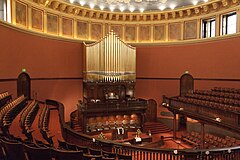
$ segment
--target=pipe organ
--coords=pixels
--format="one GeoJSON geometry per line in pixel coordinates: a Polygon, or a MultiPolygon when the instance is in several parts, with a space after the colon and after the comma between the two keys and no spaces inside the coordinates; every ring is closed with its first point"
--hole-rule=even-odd
{"type": "Polygon", "coordinates": [[[136,48],[129,45],[124,42],[112,31],[97,42],[92,44],[85,44],[85,50],[84,57],[85,61],[84,74],[84,81],[88,81],[92,82],[96,81],[107,82],[112,82],[131,81],[135,82],[136,76],[136,48]]]}
{"type": "Polygon", "coordinates": [[[78,106],[78,113],[79,121],[82,125],[83,130],[85,133],[105,130],[111,130],[117,127],[123,127],[127,129],[134,129],[141,128],[144,121],[144,117],[147,105],[147,101],[142,99],[140,100],[135,98],[134,94],[136,78],[136,48],[129,45],[124,42],[112,31],[103,38],[92,44],[84,44],[84,51],[83,90],[83,102],[80,102],[78,106]],[[131,119],[119,119],[119,117],[130,117],[130,115],[136,115],[131,119]]]}

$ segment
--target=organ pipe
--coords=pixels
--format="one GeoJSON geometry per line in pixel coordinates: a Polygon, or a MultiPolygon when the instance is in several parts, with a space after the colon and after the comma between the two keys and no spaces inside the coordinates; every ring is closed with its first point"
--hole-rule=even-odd
{"type": "Polygon", "coordinates": [[[124,42],[111,30],[107,35],[95,43],[89,44],[84,43],[84,66],[84,81],[92,81],[107,82],[128,81],[134,81],[135,83],[136,77],[136,48],[129,45],[124,42]]]}

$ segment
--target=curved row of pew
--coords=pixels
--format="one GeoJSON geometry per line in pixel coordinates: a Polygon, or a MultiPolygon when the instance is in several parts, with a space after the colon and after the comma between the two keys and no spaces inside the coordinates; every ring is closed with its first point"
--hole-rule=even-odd
{"type": "Polygon", "coordinates": [[[31,141],[33,141],[32,132],[34,131],[31,127],[34,120],[36,116],[39,109],[38,101],[34,100],[30,102],[25,108],[22,112],[20,116],[19,124],[21,129],[22,129],[22,133],[24,133],[27,138],[31,141]]]}
{"type": "Polygon", "coordinates": [[[186,97],[198,99],[209,101],[210,101],[223,104],[231,105],[236,106],[240,106],[240,100],[236,99],[234,99],[227,97],[229,98],[225,97],[221,97],[210,95],[204,95],[193,93],[188,93],[184,96],[186,97]]]}
{"type": "Polygon", "coordinates": [[[236,93],[240,94],[240,89],[232,88],[216,87],[215,87],[211,90],[214,91],[220,92],[231,93],[236,93]]]}
{"type": "MultiPolygon", "coordinates": [[[[100,150],[95,150],[95,149],[78,146],[72,144],[70,145],[76,147],[75,149],[71,148],[72,149],[66,148],[55,148],[47,146],[36,144],[32,142],[28,141],[23,141],[13,137],[1,137],[0,142],[0,158],[10,160],[53,160],[51,159],[60,160],[93,160],[91,159],[98,160],[116,160],[114,159],[123,160],[131,160],[132,158],[133,157],[119,154],[115,154],[113,153],[100,150]]],[[[68,148],[69,146],[70,144],[68,144],[68,148]]]]}
{"type": "Polygon", "coordinates": [[[49,109],[48,105],[45,105],[39,117],[39,119],[38,128],[39,128],[42,135],[45,140],[51,145],[53,145],[53,140],[51,139],[55,136],[53,135],[52,135],[49,129],[49,123],[50,107],[49,109]]]}
{"type": "Polygon", "coordinates": [[[240,94],[238,93],[221,92],[211,90],[196,90],[195,89],[194,94],[203,95],[218,97],[233,99],[240,100],[240,94]]]}
{"type": "MultiPolygon", "coordinates": [[[[234,147],[239,145],[239,143],[235,138],[227,136],[224,138],[219,137],[211,134],[205,134],[204,141],[204,148],[219,148],[234,147]]],[[[194,145],[194,147],[199,148],[201,145],[201,137],[200,133],[196,132],[189,132],[181,136],[181,139],[185,142],[186,142],[191,145],[194,145]]]]}
{"type": "Polygon", "coordinates": [[[15,99],[9,103],[3,106],[0,111],[0,127],[2,128],[3,132],[8,132],[8,129],[12,122],[15,117],[22,111],[26,104],[26,99],[23,95],[15,99]]]}

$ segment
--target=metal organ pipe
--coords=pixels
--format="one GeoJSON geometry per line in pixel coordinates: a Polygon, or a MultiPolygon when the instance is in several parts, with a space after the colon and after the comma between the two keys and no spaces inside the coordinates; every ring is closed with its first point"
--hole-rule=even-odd
{"type": "Polygon", "coordinates": [[[112,30],[109,34],[97,42],[92,44],[85,44],[85,59],[86,63],[85,63],[84,80],[89,81],[102,81],[106,82],[125,81],[125,80],[129,81],[135,81],[136,77],[136,49],[123,42],[112,30]]]}

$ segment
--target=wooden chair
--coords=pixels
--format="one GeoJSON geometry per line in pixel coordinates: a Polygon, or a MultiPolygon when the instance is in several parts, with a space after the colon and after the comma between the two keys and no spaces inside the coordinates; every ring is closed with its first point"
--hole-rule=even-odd
{"type": "Polygon", "coordinates": [[[83,151],[84,154],[88,154],[89,151],[87,147],[83,146],[77,146],[79,145],[76,146],[78,151],[83,151]]]}
{"type": "Polygon", "coordinates": [[[58,146],[59,149],[64,150],[68,150],[68,146],[66,142],[58,139],[59,140],[57,140],[59,145],[58,146]]]}
{"type": "Polygon", "coordinates": [[[112,158],[116,159],[116,155],[117,157],[116,153],[109,152],[105,151],[102,151],[102,156],[105,158],[112,158]]]}
{"type": "Polygon", "coordinates": [[[132,160],[132,155],[127,155],[117,154],[118,160],[132,160]]]}
{"type": "Polygon", "coordinates": [[[83,160],[94,160],[92,159],[97,160],[102,160],[102,156],[100,155],[91,155],[83,154],[83,160]]]}
{"type": "Polygon", "coordinates": [[[64,150],[52,149],[53,157],[54,155],[55,160],[83,160],[83,152],[81,151],[68,151],[64,150]]]}
{"type": "Polygon", "coordinates": [[[71,144],[66,142],[68,150],[77,151],[78,150],[76,145],[75,144],[71,144]]]}
{"type": "Polygon", "coordinates": [[[2,141],[1,139],[3,145],[7,160],[27,160],[25,155],[24,153],[24,149],[22,143],[12,141],[10,142],[11,141],[6,141],[2,139],[2,141]]]}
{"type": "Polygon", "coordinates": [[[51,149],[47,148],[37,147],[33,147],[28,145],[24,145],[24,148],[26,152],[28,159],[29,160],[52,160],[51,151],[51,149]]]}
{"type": "Polygon", "coordinates": [[[90,155],[102,155],[102,154],[101,150],[93,149],[94,148],[89,148],[89,151],[90,155]]]}

